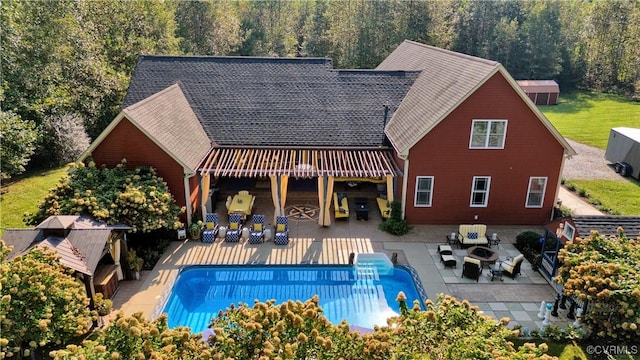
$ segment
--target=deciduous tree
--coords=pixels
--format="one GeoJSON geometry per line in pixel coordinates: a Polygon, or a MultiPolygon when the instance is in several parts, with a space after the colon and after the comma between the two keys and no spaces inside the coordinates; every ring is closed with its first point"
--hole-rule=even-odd
{"type": "Polygon", "coordinates": [[[64,344],[89,331],[93,317],[88,308],[89,302],[85,288],[72,274],[72,270],[61,265],[55,252],[47,249],[35,248],[9,262],[5,260],[10,250],[0,239],[0,327],[2,331],[0,335],[0,353],[9,358],[14,357],[19,358],[40,347],[51,344],[64,344]]]}
{"type": "Polygon", "coordinates": [[[620,227],[617,236],[608,237],[593,231],[586,238],[577,238],[572,242],[567,243],[560,251],[558,257],[560,265],[556,279],[564,288],[564,294],[575,297],[581,301],[589,304],[581,320],[593,331],[596,337],[615,339],[630,339],[637,340],[640,332],[640,239],[629,239],[620,227]]]}
{"type": "Polygon", "coordinates": [[[0,163],[1,169],[0,178],[6,179],[24,172],[25,168],[35,150],[35,145],[37,137],[37,133],[35,125],[32,121],[22,120],[20,116],[10,111],[5,112],[0,110],[0,163]]]}
{"type": "Polygon", "coordinates": [[[166,184],[156,173],[155,169],[148,167],[139,167],[133,170],[127,170],[124,162],[112,169],[105,167],[98,168],[91,160],[88,165],[79,164],[77,168],[72,171],[69,177],[63,178],[55,188],[51,190],[40,205],[37,214],[26,214],[26,223],[33,225],[38,224],[49,216],[58,215],[88,214],[97,220],[112,224],[123,223],[131,226],[134,231],[148,232],[158,229],[175,229],[183,226],[178,219],[178,215],[185,210],[177,206],[166,184]]]}

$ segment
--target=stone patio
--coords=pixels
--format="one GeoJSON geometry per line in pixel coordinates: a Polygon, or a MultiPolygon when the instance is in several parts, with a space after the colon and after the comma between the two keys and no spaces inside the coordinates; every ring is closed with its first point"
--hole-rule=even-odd
{"type": "MultiPolygon", "coordinates": [[[[367,221],[357,221],[354,213],[349,220],[335,222],[329,227],[321,227],[309,219],[290,220],[290,243],[286,246],[276,246],[271,242],[255,245],[245,242],[230,244],[218,239],[213,245],[191,240],[173,242],[153,270],[143,272],[141,279],[137,281],[122,281],[114,299],[114,309],[121,309],[127,314],[141,311],[151,319],[159,315],[180,269],[184,266],[202,264],[249,264],[253,263],[276,264],[348,264],[349,253],[385,252],[390,258],[394,252],[398,257],[398,263],[410,265],[415,269],[429,298],[435,299],[438,293],[448,294],[460,299],[466,299],[478,307],[486,314],[497,318],[508,317],[512,320],[509,327],[519,325],[532,329],[542,327],[542,319],[537,318],[541,301],[553,302],[556,293],[540,274],[531,270],[531,265],[525,260],[522,266],[522,274],[514,279],[505,276],[503,281],[491,281],[488,269],[484,269],[479,281],[461,277],[463,259],[467,250],[454,247],[454,255],[459,260],[456,268],[444,267],[437,252],[437,244],[446,242],[445,235],[457,230],[457,225],[429,225],[415,226],[409,234],[399,237],[380,231],[377,225],[383,220],[374,207],[367,221]]],[[[519,254],[513,244],[516,235],[525,230],[531,230],[542,233],[542,228],[510,226],[488,226],[487,234],[498,233],[502,242],[496,247],[502,259],[519,254]]],[[[560,317],[550,319],[552,324],[563,325],[568,321],[565,310],[560,310],[560,317]]],[[[269,208],[268,199],[258,199],[255,213],[260,213],[262,206],[269,208]]],[[[313,198],[308,199],[309,204],[313,204],[313,198]]],[[[304,204],[305,199],[297,199],[304,204]]]]}

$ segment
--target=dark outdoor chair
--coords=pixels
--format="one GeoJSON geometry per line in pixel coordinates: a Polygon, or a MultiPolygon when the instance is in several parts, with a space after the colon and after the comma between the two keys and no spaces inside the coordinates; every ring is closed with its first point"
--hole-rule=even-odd
{"type": "Polygon", "coordinates": [[[251,244],[259,244],[263,243],[264,239],[264,225],[265,215],[253,215],[252,220],[252,225],[250,233],[249,242],[251,244]]]}
{"type": "Polygon", "coordinates": [[[230,214],[229,217],[229,221],[230,223],[225,236],[225,242],[239,242],[240,238],[241,230],[241,216],[238,214],[230,214]]]}
{"type": "Polygon", "coordinates": [[[217,236],[219,227],[217,215],[216,213],[207,213],[205,216],[205,226],[202,237],[202,242],[207,243],[213,243],[217,236]]]}
{"type": "Polygon", "coordinates": [[[475,259],[468,257],[464,257],[463,266],[462,277],[466,277],[469,278],[474,279],[478,281],[481,274],[481,270],[482,268],[480,260],[475,259]]]}
{"type": "Polygon", "coordinates": [[[276,227],[274,241],[275,245],[287,245],[289,241],[288,230],[288,216],[277,216],[276,221],[276,227]]]}

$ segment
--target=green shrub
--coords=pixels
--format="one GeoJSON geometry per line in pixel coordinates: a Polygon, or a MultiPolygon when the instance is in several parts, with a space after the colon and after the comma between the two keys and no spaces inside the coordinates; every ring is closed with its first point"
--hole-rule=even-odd
{"type": "Polygon", "coordinates": [[[526,231],[521,233],[516,236],[516,244],[518,248],[530,248],[539,252],[542,250],[540,239],[543,236],[533,231],[526,231]]]}
{"type": "Polygon", "coordinates": [[[387,232],[393,235],[399,236],[407,234],[411,229],[406,222],[406,220],[402,218],[401,205],[400,201],[393,201],[391,204],[391,210],[390,217],[379,225],[379,229],[383,231],[387,232]]]}
{"type": "Polygon", "coordinates": [[[577,190],[577,186],[574,184],[567,181],[565,184],[566,188],[570,191],[575,192],[577,190]]]}
{"type": "Polygon", "coordinates": [[[567,345],[559,357],[559,360],[586,360],[588,359],[586,355],[582,349],[579,346],[575,345],[567,345]]]}
{"type": "Polygon", "coordinates": [[[134,232],[148,232],[158,229],[176,229],[183,226],[178,217],[185,209],[177,206],[166,184],[152,167],[138,167],[133,170],[126,169],[126,159],[121,164],[111,169],[104,167],[98,168],[92,160],[85,166],[81,162],[71,175],[60,180],[56,187],[49,192],[35,214],[25,214],[25,224],[30,225],[36,225],[52,215],[75,215],[90,214],[94,219],[111,224],[123,223],[131,226],[134,232]]]}
{"type": "Polygon", "coordinates": [[[590,197],[589,196],[589,195],[586,189],[582,188],[581,187],[578,191],[578,195],[584,198],[590,197]]]}

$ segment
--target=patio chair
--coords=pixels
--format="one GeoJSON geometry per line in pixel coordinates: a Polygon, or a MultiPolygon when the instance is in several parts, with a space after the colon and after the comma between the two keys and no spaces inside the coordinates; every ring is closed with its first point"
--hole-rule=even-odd
{"type": "Polygon", "coordinates": [[[277,216],[276,221],[276,227],[274,240],[274,244],[279,245],[287,245],[289,241],[288,232],[288,216],[277,216]]]}
{"type": "Polygon", "coordinates": [[[463,262],[463,266],[462,277],[467,277],[473,279],[475,279],[478,283],[481,272],[482,266],[480,260],[475,259],[468,257],[464,257],[463,262]]]}
{"type": "Polygon", "coordinates": [[[259,244],[263,243],[264,239],[264,225],[265,215],[253,215],[252,220],[252,226],[250,231],[249,242],[251,244],[259,244]]]}
{"type": "Polygon", "coordinates": [[[524,255],[522,254],[512,257],[507,257],[505,261],[502,262],[503,273],[514,279],[516,275],[520,274],[521,270],[521,265],[524,259],[524,255]]]}
{"type": "Polygon", "coordinates": [[[217,213],[207,213],[205,216],[205,227],[202,236],[202,243],[213,243],[217,236],[219,228],[217,213]]]}
{"type": "Polygon", "coordinates": [[[230,223],[225,235],[225,242],[239,242],[241,233],[241,218],[239,214],[230,214],[229,217],[229,221],[230,223]]]}
{"type": "Polygon", "coordinates": [[[242,190],[237,193],[240,195],[249,195],[249,191],[246,190],[242,190]]]}

